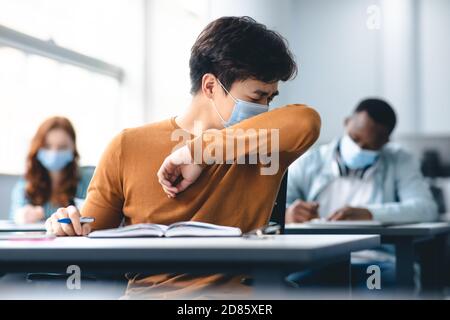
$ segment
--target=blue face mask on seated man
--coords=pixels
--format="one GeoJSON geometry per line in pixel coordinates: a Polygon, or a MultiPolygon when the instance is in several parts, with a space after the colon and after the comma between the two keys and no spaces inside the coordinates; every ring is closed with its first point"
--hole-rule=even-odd
{"type": "Polygon", "coordinates": [[[61,170],[74,160],[74,156],[73,151],[69,149],[65,150],[57,150],[57,151],[45,149],[46,148],[40,148],[37,154],[37,159],[48,171],[52,172],[56,172],[61,170]]]}
{"type": "Polygon", "coordinates": [[[363,149],[356,143],[353,140],[347,133],[342,138],[340,142],[340,154],[345,165],[350,169],[361,169],[369,166],[375,163],[379,156],[379,151],[367,150],[363,149]]]}
{"type": "Polygon", "coordinates": [[[218,83],[220,84],[227,94],[229,94],[235,102],[235,104],[231,115],[228,121],[225,121],[218,111],[213,100],[213,105],[225,128],[233,125],[247,119],[260,114],[269,110],[269,106],[255,103],[249,102],[235,98],[222,84],[218,79],[218,83]]]}

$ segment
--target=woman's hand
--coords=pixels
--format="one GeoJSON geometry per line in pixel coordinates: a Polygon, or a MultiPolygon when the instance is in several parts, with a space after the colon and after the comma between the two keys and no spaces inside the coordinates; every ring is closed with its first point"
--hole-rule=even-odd
{"type": "Polygon", "coordinates": [[[16,215],[15,220],[16,223],[21,224],[36,223],[45,219],[45,215],[43,207],[41,206],[26,205],[17,211],[16,215]]]}
{"type": "Polygon", "coordinates": [[[78,210],[75,206],[70,206],[66,208],[60,208],[47,219],[45,225],[47,233],[53,234],[57,236],[85,236],[91,232],[91,228],[89,223],[81,224],[80,219],[81,216],[78,210]],[[58,220],[64,218],[71,218],[71,224],[59,223],[58,220]]]}
{"type": "Polygon", "coordinates": [[[158,180],[167,196],[173,198],[179,193],[186,189],[198,179],[203,169],[200,165],[194,164],[188,147],[184,146],[171,154],[166,158],[157,173],[158,180]]]}

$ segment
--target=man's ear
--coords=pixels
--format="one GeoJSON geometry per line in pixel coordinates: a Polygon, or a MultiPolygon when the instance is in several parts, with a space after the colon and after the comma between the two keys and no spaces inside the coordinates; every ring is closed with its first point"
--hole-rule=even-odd
{"type": "Polygon", "coordinates": [[[212,99],[217,81],[215,76],[213,74],[209,73],[205,74],[204,74],[202,78],[202,84],[201,88],[202,92],[208,99],[212,99]]]}

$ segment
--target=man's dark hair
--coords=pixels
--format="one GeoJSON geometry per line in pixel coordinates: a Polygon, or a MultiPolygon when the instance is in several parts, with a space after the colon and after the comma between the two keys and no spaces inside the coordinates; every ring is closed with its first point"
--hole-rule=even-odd
{"type": "Polygon", "coordinates": [[[371,119],[372,119],[377,123],[382,125],[388,129],[390,135],[394,129],[396,125],[396,116],[395,112],[391,106],[385,101],[380,99],[372,98],[370,99],[366,99],[360,102],[356,108],[354,112],[356,113],[363,112],[367,112],[371,119]]]}
{"type": "Polygon", "coordinates": [[[281,80],[286,81],[294,77],[297,73],[297,67],[292,54],[288,48],[287,41],[277,32],[267,29],[265,25],[258,23],[253,18],[245,17],[222,17],[210,23],[200,34],[192,48],[190,62],[191,93],[195,95],[200,89],[203,75],[207,73],[215,74],[228,91],[235,81],[243,81],[251,78],[269,83],[273,83],[281,80]]]}

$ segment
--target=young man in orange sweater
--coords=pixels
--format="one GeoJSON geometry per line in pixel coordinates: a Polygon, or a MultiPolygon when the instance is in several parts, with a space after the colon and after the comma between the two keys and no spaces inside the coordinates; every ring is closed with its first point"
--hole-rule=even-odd
{"type": "MultiPolygon", "coordinates": [[[[193,99],[184,114],[167,120],[124,131],[114,138],[102,156],[90,185],[87,198],[80,214],[75,207],[61,208],[46,221],[48,231],[60,236],[86,235],[92,230],[118,227],[123,220],[125,224],[150,223],[169,224],[179,221],[191,220],[238,227],[244,232],[260,227],[268,222],[282,178],[288,166],[315,142],[320,132],[320,116],[312,109],[303,105],[292,105],[268,111],[268,105],[278,93],[278,82],[290,80],[297,73],[297,67],[285,40],[277,33],[248,17],[224,17],[211,22],[200,34],[192,49],[190,61],[190,71],[193,99]],[[80,225],[79,216],[95,216],[95,223],[80,225]],[[69,216],[73,224],[60,224],[56,220],[69,216]]],[[[199,297],[205,291],[217,289],[222,293],[235,292],[236,287],[244,287],[240,283],[241,277],[218,274],[199,276],[184,274],[160,274],[156,275],[129,275],[128,297],[158,298],[199,297]]]]}

